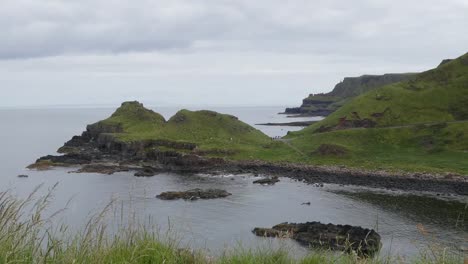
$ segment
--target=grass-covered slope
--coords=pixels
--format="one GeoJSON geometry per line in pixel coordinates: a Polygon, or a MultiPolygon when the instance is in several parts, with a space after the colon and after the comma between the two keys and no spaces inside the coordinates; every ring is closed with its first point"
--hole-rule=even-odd
{"type": "Polygon", "coordinates": [[[340,164],[352,167],[380,168],[411,171],[454,172],[468,175],[468,53],[458,58],[447,62],[434,69],[419,74],[410,80],[386,86],[372,90],[354,99],[323,120],[297,132],[290,133],[287,137],[292,145],[307,155],[307,162],[315,164],[340,164]]]}
{"type": "Polygon", "coordinates": [[[383,169],[391,171],[428,172],[454,172],[468,176],[468,122],[450,124],[442,123],[430,125],[419,125],[397,128],[377,128],[338,130],[321,133],[303,133],[292,138],[290,143],[307,155],[307,162],[313,164],[336,165],[344,165],[350,167],[363,167],[369,169],[383,169]]]}
{"type": "MultiPolygon", "coordinates": [[[[380,127],[405,125],[419,123],[428,123],[432,122],[466,120],[468,119],[468,53],[458,58],[443,64],[436,68],[419,74],[409,80],[377,88],[355,98],[322,121],[311,126],[306,130],[316,130],[322,126],[322,130],[340,128],[345,120],[352,121],[366,120],[365,124],[380,127]]],[[[349,128],[348,124],[343,128],[349,128]]]]}
{"type": "Polygon", "coordinates": [[[298,153],[279,142],[273,142],[271,138],[260,131],[230,115],[204,110],[198,111],[180,110],[167,121],[159,114],[147,109],[141,104],[137,102],[124,102],[111,117],[89,126],[88,130],[95,127],[113,136],[118,140],[128,142],[146,140],[164,140],[176,142],[196,144],[198,151],[203,151],[215,156],[218,154],[224,156],[228,154],[232,158],[242,159],[259,158],[275,160],[287,158],[298,153]]]}

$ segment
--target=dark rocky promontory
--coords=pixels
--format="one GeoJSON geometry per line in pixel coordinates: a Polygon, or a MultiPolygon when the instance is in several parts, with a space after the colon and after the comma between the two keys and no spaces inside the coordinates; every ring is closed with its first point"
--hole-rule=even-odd
{"type": "Polygon", "coordinates": [[[373,75],[363,75],[359,77],[345,77],[343,81],[337,84],[332,91],[328,93],[311,94],[303,100],[301,107],[286,108],[284,114],[292,114],[302,116],[327,116],[343,105],[351,99],[359,95],[382,86],[406,80],[414,76],[414,73],[399,73],[395,74],[373,75]]]}

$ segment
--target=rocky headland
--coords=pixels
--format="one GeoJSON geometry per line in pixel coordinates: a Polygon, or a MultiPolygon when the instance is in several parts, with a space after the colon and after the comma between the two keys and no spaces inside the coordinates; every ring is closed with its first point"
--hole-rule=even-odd
{"type": "MultiPolygon", "coordinates": [[[[328,183],[357,185],[381,188],[441,192],[468,195],[468,182],[465,176],[453,173],[416,173],[401,171],[374,170],[333,165],[309,165],[296,162],[262,160],[249,154],[255,151],[266,151],[261,155],[272,155],[279,151],[286,151],[285,143],[273,141],[267,136],[233,117],[212,112],[179,114],[167,121],[161,120],[159,115],[145,108],[139,102],[125,102],[111,118],[88,126],[82,135],[73,137],[58,150],[64,155],[48,155],[40,158],[28,168],[35,169],[46,169],[56,166],[80,166],[75,172],[89,172],[109,174],[122,171],[134,171],[136,176],[151,176],[159,172],[166,171],[181,173],[232,173],[236,174],[249,173],[273,176],[288,177],[309,183],[328,183]],[[185,140],[159,138],[166,131],[156,131],[158,138],[151,138],[145,134],[146,129],[176,131],[177,125],[185,133],[178,135],[185,140]],[[217,130],[217,134],[226,134],[222,140],[203,134],[210,127],[217,130]],[[208,124],[202,124],[197,130],[195,125],[199,126],[202,118],[209,118],[208,124]],[[129,115],[132,123],[130,127],[126,119],[129,115]],[[224,147],[213,147],[213,143],[218,143],[224,147]],[[259,150],[253,149],[252,145],[258,145],[259,150]]],[[[347,153],[341,148],[322,147],[317,150],[319,154],[323,151],[326,155],[337,154],[343,155],[347,153]]]]}
{"type": "Polygon", "coordinates": [[[300,116],[327,116],[332,113],[351,99],[359,95],[382,86],[410,79],[416,74],[412,73],[397,73],[395,74],[371,75],[364,75],[357,77],[345,77],[342,82],[336,84],[333,90],[327,93],[311,94],[303,100],[302,105],[299,107],[286,108],[283,114],[286,114],[300,116]]]}

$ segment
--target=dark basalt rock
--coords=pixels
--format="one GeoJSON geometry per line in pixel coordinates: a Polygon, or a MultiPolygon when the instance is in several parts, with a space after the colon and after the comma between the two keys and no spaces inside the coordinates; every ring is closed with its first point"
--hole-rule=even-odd
{"type": "Polygon", "coordinates": [[[158,198],[164,200],[174,200],[178,199],[191,200],[206,199],[210,199],[223,198],[228,196],[232,194],[224,190],[216,189],[205,189],[207,190],[200,189],[196,188],[198,189],[194,189],[185,191],[178,192],[176,191],[164,192],[156,196],[158,198]]]}
{"type": "Polygon", "coordinates": [[[93,159],[94,158],[86,154],[64,154],[66,155],[58,156],[48,155],[40,158],[36,161],[46,160],[50,161],[54,163],[71,164],[89,164],[93,159]]]}
{"type": "Polygon", "coordinates": [[[127,171],[131,170],[127,167],[118,165],[106,164],[87,164],[89,165],[84,165],[83,167],[76,171],[72,171],[75,173],[97,173],[110,175],[115,173],[118,172],[127,171]]]}
{"type": "Polygon", "coordinates": [[[263,184],[274,185],[275,183],[280,181],[278,177],[276,176],[272,177],[269,177],[257,180],[256,180],[252,183],[257,184],[263,184]]]}
{"type": "Polygon", "coordinates": [[[303,245],[318,248],[322,248],[349,252],[353,251],[362,256],[372,256],[381,249],[381,238],[379,234],[373,230],[356,226],[346,225],[323,224],[319,222],[295,223],[287,223],[287,222],[268,228],[254,228],[252,232],[257,236],[287,238],[291,238],[303,245]]]}
{"type": "Polygon", "coordinates": [[[149,177],[153,176],[157,173],[153,168],[147,167],[137,171],[134,175],[134,176],[139,177],[149,177]]]}

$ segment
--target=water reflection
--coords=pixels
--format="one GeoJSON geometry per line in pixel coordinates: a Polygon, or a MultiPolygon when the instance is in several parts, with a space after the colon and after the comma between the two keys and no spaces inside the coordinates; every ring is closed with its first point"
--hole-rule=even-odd
{"type": "Polygon", "coordinates": [[[411,222],[416,223],[417,230],[421,233],[422,237],[432,243],[442,241],[454,248],[465,248],[468,244],[468,227],[467,223],[468,213],[468,204],[465,197],[459,197],[463,201],[451,199],[444,199],[426,195],[400,194],[384,193],[372,191],[357,191],[335,190],[333,192],[360,202],[364,202],[381,209],[404,218],[411,222]]]}

